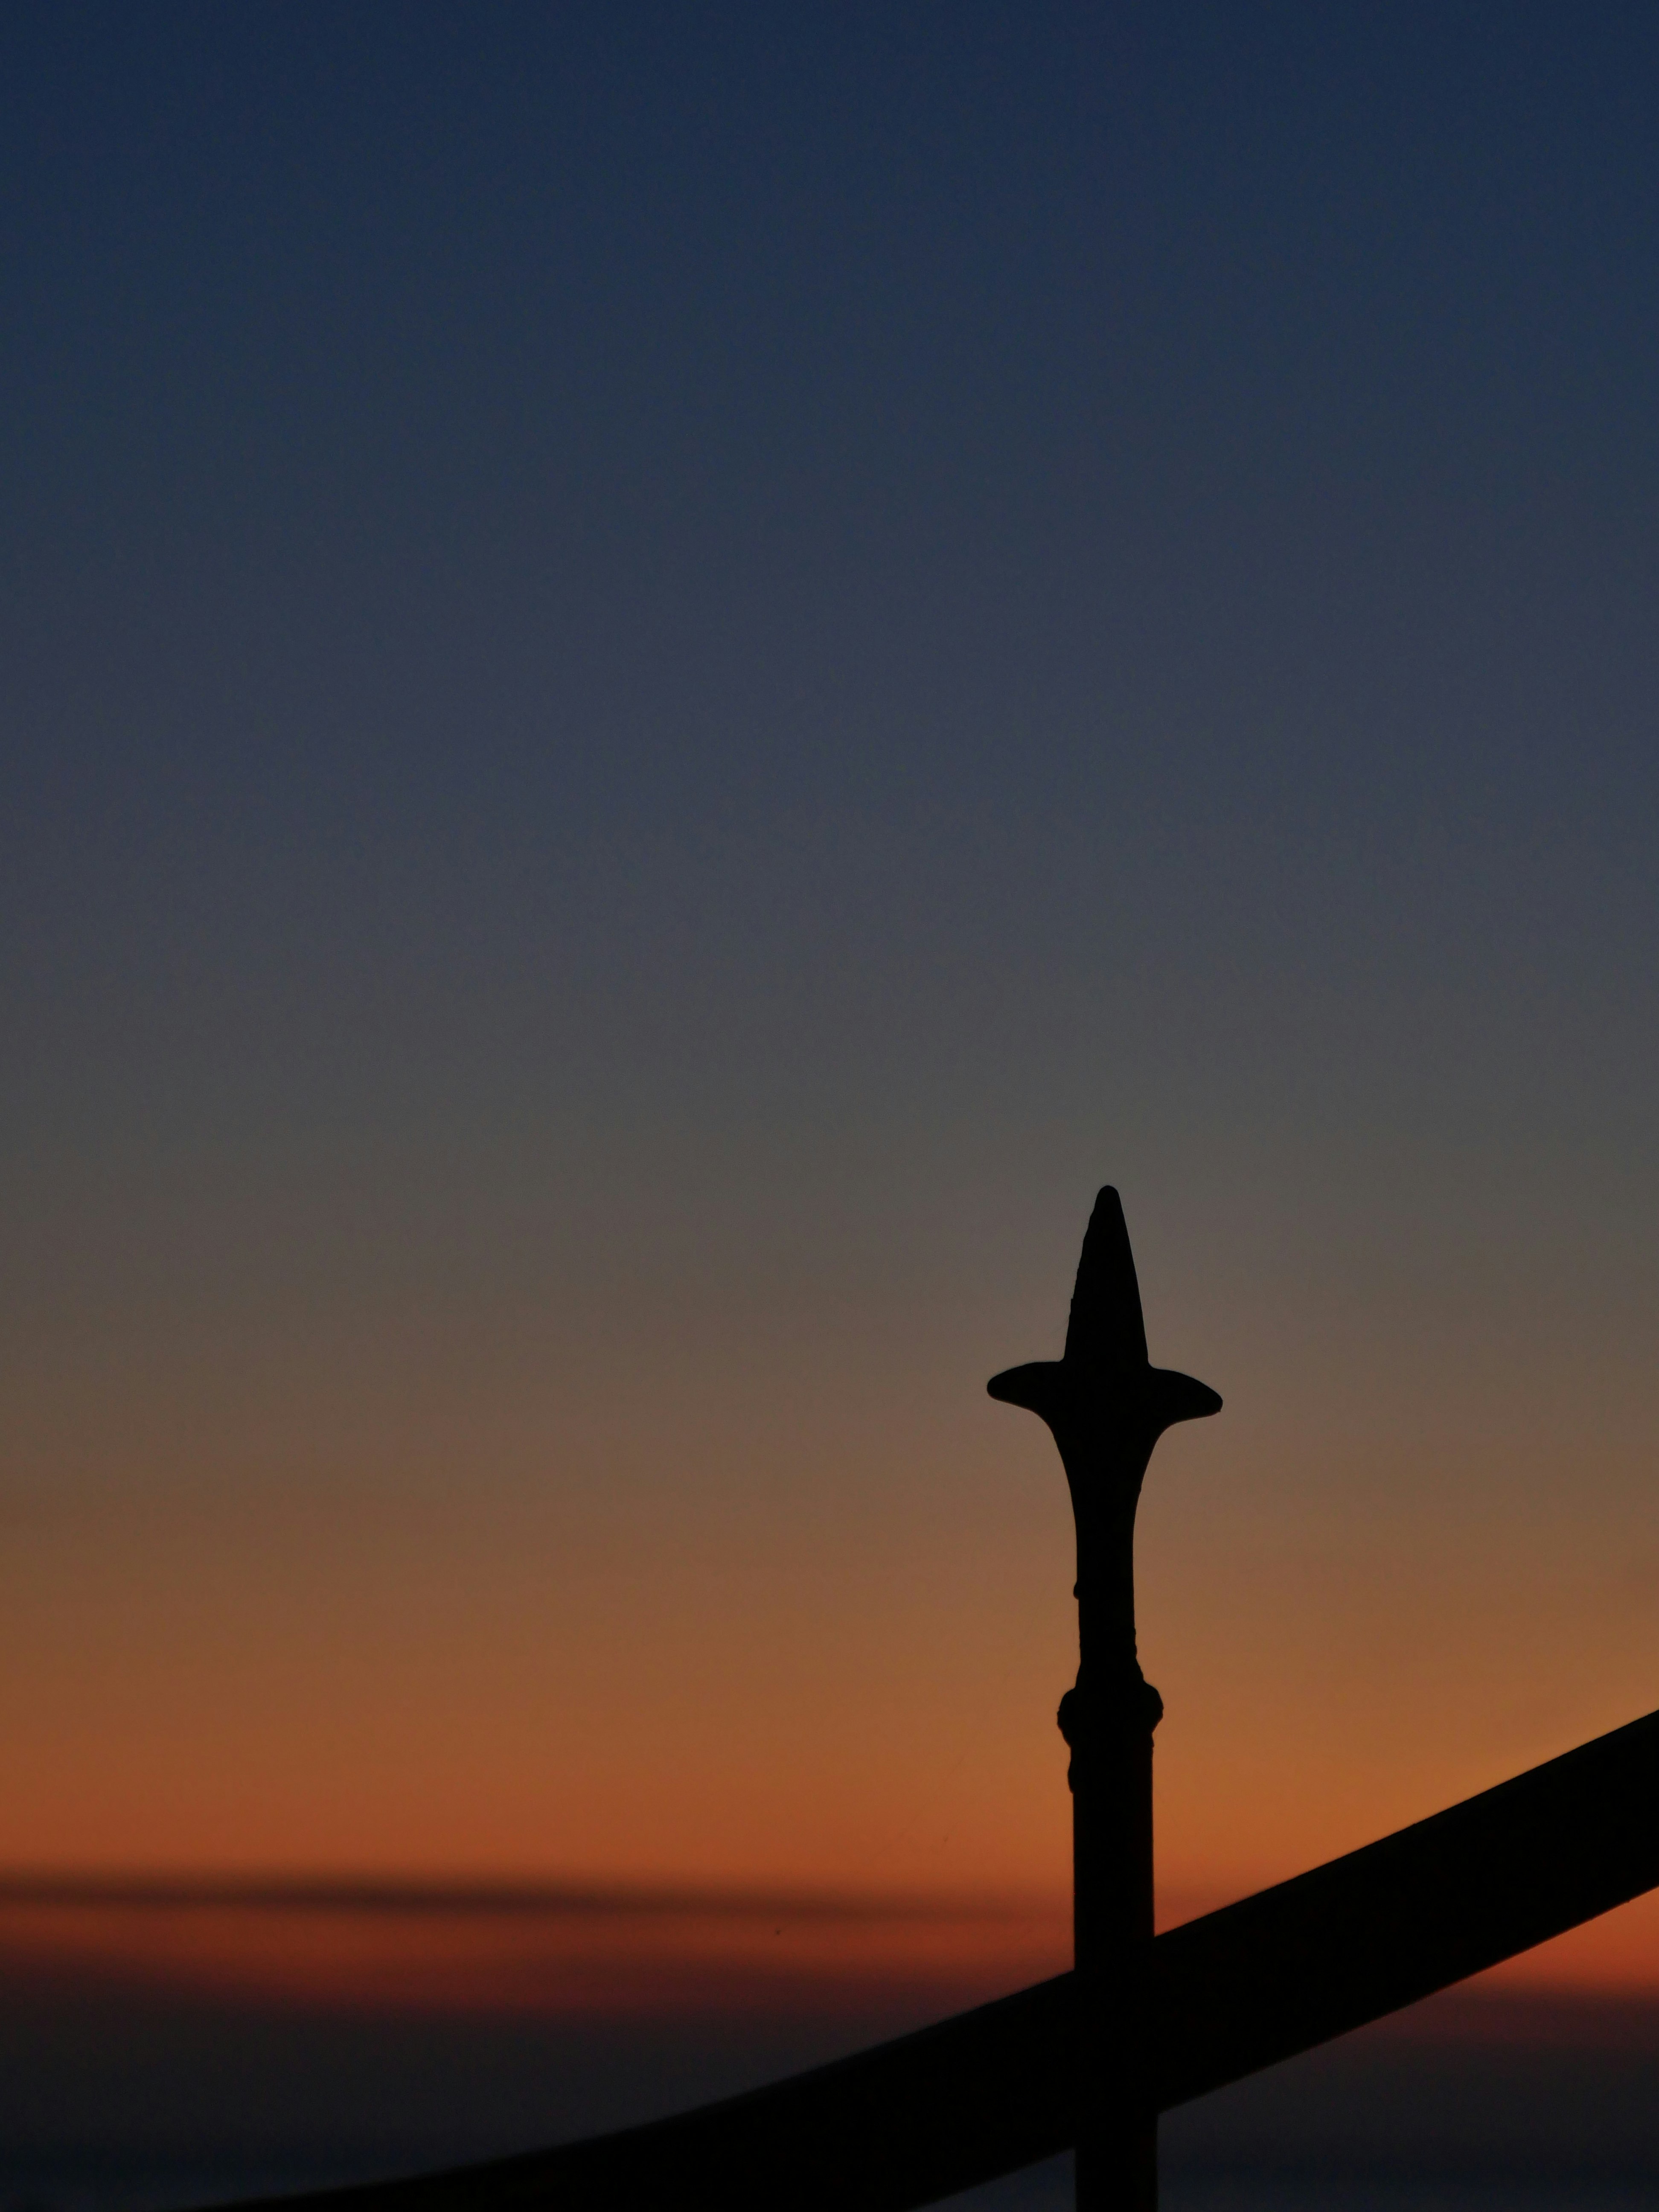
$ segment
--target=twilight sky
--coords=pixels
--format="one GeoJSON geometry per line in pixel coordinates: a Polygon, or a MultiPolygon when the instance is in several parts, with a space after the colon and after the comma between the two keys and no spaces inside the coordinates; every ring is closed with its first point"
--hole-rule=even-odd
{"type": "MultiPolygon", "coordinates": [[[[1095,1188],[1122,1189],[1156,1359],[1213,1383],[1226,1411],[1159,1447],[1141,1516],[1142,1656],[1162,1692],[1159,1864],[1173,1915],[1364,1841],[1659,1702],[1656,520],[1659,517],[1659,16],[1627,6],[1012,6],[63,5],[0,24],[3,369],[0,1378],[0,1862],[27,1867],[353,1869],[1060,1898],[1070,1874],[1058,1697],[1073,1668],[1069,1511],[1047,1435],[982,1391],[994,1369],[1056,1353],[1095,1188]]],[[[1532,1966],[1571,1979],[1659,1985],[1659,1912],[1637,1907],[1532,1966]]]]}

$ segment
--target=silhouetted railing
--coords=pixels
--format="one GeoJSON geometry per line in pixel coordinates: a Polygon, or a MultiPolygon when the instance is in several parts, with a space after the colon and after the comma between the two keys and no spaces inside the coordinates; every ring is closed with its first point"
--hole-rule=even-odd
{"type": "Polygon", "coordinates": [[[693,2112],[599,2138],[452,2172],[310,2195],[307,2212],[641,2212],[705,2202],[743,2212],[904,2212],[1078,2145],[1079,2212],[1148,2212],[1156,2203],[1157,2114],[1417,2002],[1659,1886],[1659,1712],[1408,1828],[1153,1940],[1151,1741],[1163,1705],[1141,1675],[1135,1649],[1132,1535],[1141,1481],[1158,1437],[1170,1423],[1219,1410],[1207,1386],[1149,1365],[1133,1263],[1116,1191],[1101,1192],[1084,1246],[1063,1359],[1009,1370],[992,1382],[992,1395],[1041,1413],[1060,1449],[1077,1518],[1080,1667],[1060,1717],[1073,1756],[1077,1970],[840,2062],[693,2112]]]}
{"type": "MultiPolygon", "coordinates": [[[[1167,2110],[1419,2001],[1659,1886],[1659,1713],[1655,1713],[1399,1832],[1158,1937],[1152,1948],[1149,2085],[1158,2110],[1167,2110]]],[[[307,2212],[614,2212],[708,2202],[732,2212],[903,2212],[1065,2149],[1073,2142],[1075,1976],[1068,1973],[899,2039],[735,2098],[622,2132],[450,2172],[308,2196],[307,2212]]]]}

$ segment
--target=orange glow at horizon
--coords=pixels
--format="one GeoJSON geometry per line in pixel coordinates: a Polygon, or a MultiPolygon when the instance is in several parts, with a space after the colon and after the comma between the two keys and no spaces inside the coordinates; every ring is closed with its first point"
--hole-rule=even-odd
{"type": "MultiPolygon", "coordinates": [[[[635,1388],[638,1322],[498,1312],[444,1329],[392,1317],[275,1344],[240,1327],[132,1335],[87,1391],[62,1357],[12,1378],[12,1412],[37,1478],[11,1509],[0,1571],[8,1789],[0,1867],[387,1873],[1030,1899],[1043,1935],[859,1938],[847,1971],[927,1975],[980,1991],[1063,1965],[1070,1814],[1054,1706],[1075,1668],[1070,1521],[1058,1461],[1036,1422],[982,1398],[982,1376],[1014,1356],[1053,1350],[1063,1298],[1045,1279],[1017,1299],[945,1298],[919,1338],[846,1301],[819,1345],[798,1311],[768,1317],[752,1290],[651,1347],[649,1393],[635,1388]]],[[[1340,1389],[1283,1325],[1276,1340],[1224,1267],[1200,1304],[1170,1295],[1198,1260],[1136,1222],[1153,1357],[1212,1378],[1228,1401],[1218,1420],[1164,1439],[1149,1475],[1138,1544],[1142,1659],[1167,1703],[1158,1739],[1158,1845],[1163,1918],[1182,1918],[1362,1844],[1649,1710],[1659,1670],[1645,1417],[1593,1371],[1566,1389],[1570,1346],[1505,1374],[1480,1367],[1481,1343],[1414,1342],[1361,1304],[1336,1346],[1340,1389]]],[[[1659,1913],[1639,1905],[1504,1971],[1561,1986],[1659,1988],[1659,1913]]],[[[495,1986],[474,1963],[409,1965],[417,1984],[495,1986]]],[[[550,1969],[599,1998],[602,1944],[550,1969]]],[[[644,1988],[640,1954],[617,1939],[616,1990],[644,1988]]],[[[702,1955],[711,1978],[754,1965],[716,1944],[702,1955]]],[[[839,1971],[815,1950],[799,1972],[839,1971]]]]}
{"type": "Polygon", "coordinates": [[[256,1910],[213,1905],[137,1909],[116,1904],[0,1903],[0,1971],[12,1984],[111,1984],[248,2003],[319,2005],[345,2011],[519,2014],[594,2021],[711,2012],[752,2014],[808,2008],[819,2016],[902,1996],[921,2010],[951,2011],[1064,1969],[1069,1941],[1069,1912],[1053,1900],[971,1900],[906,1911],[878,1900],[829,1900],[828,1911],[787,1899],[663,1904],[647,1898],[574,1911],[412,1911],[256,1910]]]}
{"type": "MultiPolygon", "coordinates": [[[[0,1901],[0,1975],[13,1990],[119,1989],[246,2005],[320,2007],[336,2012],[543,2016],[570,2021],[809,2012],[820,2019],[896,2005],[915,2019],[939,2016],[1062,1972],[1070,1963],[1069,1905],[1060,1897],[897,1900],[865,1898],[654,1898],[647,1893],[574,1909],[495,1911],[470,1906],[362,1909],[239,1904],[0,1901]]],[[[1659,1897],[1647,1897],[1474,1978],[1467,1989],[1493,1993],[1651,1997],[1659,1993],[1659,1897]]],[[[1223,1901],[1191,1895],[1164,1899],[1159,1925],[1170,1926],[1223,1901]]]]}

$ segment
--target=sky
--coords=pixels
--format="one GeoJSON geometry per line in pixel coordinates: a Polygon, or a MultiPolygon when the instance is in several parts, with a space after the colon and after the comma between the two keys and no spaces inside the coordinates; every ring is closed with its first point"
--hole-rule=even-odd
{"type": "MultiPolygon", "coordinates": [[[[599,1883],[654,1894],[915,1900],[958,1914],[963,1989],[1063,1965],[1070,1816],[1054,1708],[1076,1664],[1069,1509],[1047,1434],[983,1392],[994,1370],[1059,1352],[1081,1232],[1100,1183],[1122,1191],[1155,1359],[1211,1382],[1226,1409],[1159,1446],[1139,1519],[1140,1649],[1168,1710],[1158,1739],[1159,1884],[1168,1920],[1318,1863],[1650,1710],[1658,1685],[1656,965],[1659,19],[1625,6],[934,6],[64,5],[0,21],[3,371],[0,1364],[0,1864],[18,1869],[599,1883]]],[[[1659,1992],[1659,1909],[1637,1905],[1511,1970],[1562,1989],[1659,1992]]]]}

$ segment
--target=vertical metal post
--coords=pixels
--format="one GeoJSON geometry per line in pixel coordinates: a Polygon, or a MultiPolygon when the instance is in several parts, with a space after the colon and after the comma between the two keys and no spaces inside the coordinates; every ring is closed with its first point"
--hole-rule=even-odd
{"type": "Polygon", "coordinates": [[[1188,1376],[1150,1367],[1132,1252],[1118,1195],[1109,1186],[1100,1192],[1084,1242],[1062,1360],[1030,1364],[994,1376],[989,1395],[1039,1413],[1052,1430],[1067,1476],[1077,1530],[1079,1668],[1076,1685],[1062,1699],[1058,1720],[1070,1749],[1073,1811],[1074,1936],[1079,2005],[1077,2059],[1077,2203],[1079,2212],[1153,2212],[1157,2203],[1156,2112],[1146,2075],[1153,1924],[1152,1735],[1164,1708],[1138,1664],[1133,1590],[1133,1527],[1142,1481],[1158,1437],[1173,1423],[1218,1412],[1219,1396],[1188,1376]]]}

